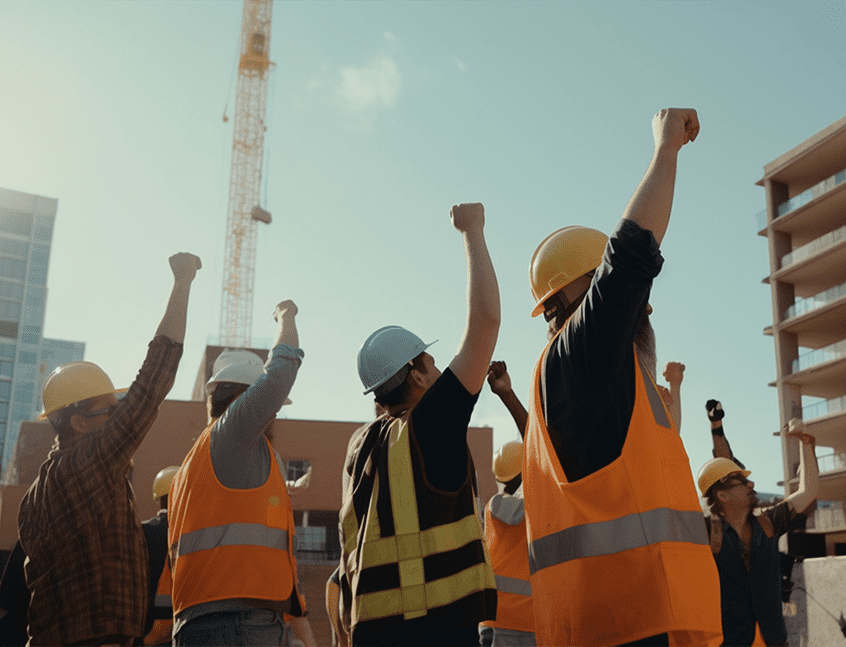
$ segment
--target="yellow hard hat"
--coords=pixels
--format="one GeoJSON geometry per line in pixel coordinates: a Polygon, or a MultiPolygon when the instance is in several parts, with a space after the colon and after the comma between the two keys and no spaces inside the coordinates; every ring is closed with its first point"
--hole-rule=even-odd
{"type": "Polygon", "coordinates": [[[536,304],[531,314],[532,318],[544,312],[544,302],[561,289],[582,275],[600,266],[603,254],[608,238],[604,233],[591,228],[580,226],[570,226],[555,231],[542,241],[534,253],[530,264],[530,285],[536,304]]]}
{"type": "Polygon", "coordinates": [[[97,365],[91,362],[83,361],[78,361],[60,366],[51,373],[46,380],[42,392],[42,398],[45,416],[74,403],[110,393],[118,393],[108,375],[97,365]]]}
{"type": "Polygon", "coordinates": [[[176,473],[180,468],[177,466],[170,466],[159,471],[154,480],[153,487],[153,499],[158,499],[168,494],[172,482],[176,473]]]}
{"type": "Polygon", "coordinates": [[[752,471],[742,469],[741,467],[731,460],[726,458],[714,458],[703,465],[699,472],[697,480],[698,486],[703,496],[707,493],[708,489],[713,485],[730,474],[735,473],[739,473],[744,477],[748,477],[752,471]]]}
{"type": "Polygon", "coordinates": [[[493,458],[493,463],[492,468],[496,480],[502,483],[506,483],[514,478],[521,473],[522,469],[523,455],[523,443],[519,441],[510,441],[499,448],[493,458]]]}

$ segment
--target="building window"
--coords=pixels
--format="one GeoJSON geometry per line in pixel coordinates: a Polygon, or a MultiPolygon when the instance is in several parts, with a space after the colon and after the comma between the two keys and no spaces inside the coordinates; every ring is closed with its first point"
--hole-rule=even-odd
{"type": "Polygon", "coordinates": [[[296,527],[297,548],[297,552],[308,552],[312,553],[317,552],[324,553],[327,548],[327,535],[326,528],[322,526],[310,526],[306,527],[296,527]]]}
{"type": "Polygon", "coordinates": [[[0,357],[15,358],[15,344],[0,344],[0,357]]]}
{"type": "Polygon", "coordinates": [[[14,365],[13,361],[5,360],[0,360],[0,376],[7,377],[12,377],[13,365],[14,365]]]}
{"type": "Polygon", "coordinates": [[[23,298],[24,284],[22,283],[8,281],[2,280],[4,281],[0,281],[0,298],[3,298],[19,301],[23,298]]]}
{"type": "Polygon", "coordinates": [[[17,302],[0,300],[0,320],[9,321],[18,321],[20,317],[20,303],[17,302]]]}
{"type": "Polygon", "coordinates": [[[32,227],[33,217],[31,213],[23,213],[2,209],[0,212],[0,231],[29,238],[32,227]]]}
{"type": "Polygon", "coordinates": [[[8,278],[23,281],[26,274],[26,261],[6,257],[0,257],[0,275],[4,278],[8,278]]]}
{"type": "Polygon", "coordinates": [[[31,403],[33,398],[35,384],[32,382],[18,382],[16,388],[15,387],[14,399],[16,403],[31,403]]]}
{"type": "Polygon", "coordinates": [[[35,352],[21,350],[19,357],[19,362],[22,364],[35,364],[37,360],[37,356],[35,352]]]}
{"type": "Polygon", "coordinates": [[[306,473],[311,466],[311,462],[308,460],[289,460],[287,464],[287,476],[286,480],[291,481],[295,481],[306,473]]]}
{"type": "Polygon", "coordinates": [[[0,381],[0,402],[7,402],[10,400],[11,386],[11,381],[0,381]]]}
{"type": "Polygon", "coordinates": [[[28,242],[23,240],[8,238],[2,238],[0,241],[0,253],[8,254],[22,258],[26,258],[28,256],[29,248],[28,242]]]}
{"type": "Polygon", "coordinates": [[[29,344],[40,344],[40,334],[41,330],[39,326],[24,326],[22,335],[21,336],[21,342],[29,344]]]}

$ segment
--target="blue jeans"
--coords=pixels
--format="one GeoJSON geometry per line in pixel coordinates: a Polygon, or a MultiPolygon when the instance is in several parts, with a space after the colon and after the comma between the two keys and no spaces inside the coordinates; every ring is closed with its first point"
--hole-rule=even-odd
{"type": "Polygon", "coordinates": [[[286,631],[281,612],[262,609],[256,609],[249,611],[227,612],[213,613],[201,616],[187,622],[176,635],[173,644],[177,647],[238,647],[283,645],[286,631]]]}

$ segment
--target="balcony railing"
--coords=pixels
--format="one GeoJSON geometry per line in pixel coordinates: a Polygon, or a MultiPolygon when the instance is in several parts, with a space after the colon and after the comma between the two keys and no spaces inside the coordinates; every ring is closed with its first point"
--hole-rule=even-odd
{"type": "Polygon", "coordinates": [[[846,452],[836,452],[834,453],[818,457],[818,461],[819,471],[821,474],[846,471],[846,452]]]}
{"type": "Polygon", "coordinates": [[[846,296],[846,282],[841,284],[807,298],[799,299],[785,311],[782,321],[798,316],[817,309],[846,296]]]}
{"type": "Polygon", "coordinates": [[[820,364],[846,356],[846,340],[842,340],[833,344],[804,354],[792,361],[792,372],[795,373],[815,365],[820,364]]]}
{"type": "MultiPolygon", "coordinates": [[[[846,181],[846,169],[844,169],[778,206],[777,211],[777,218],[787,214],[808,203],[818,197],[830,191],[839,185],[846,181]]],[[[764,229],[767,224],[767,210],[765,209],[757,214],[756,218],[760,230],[764,229]]]]}
{"type": "Polygon", "coordinates": [[[793,263],[808,257],[814,253],[846,238],[846,225],[843,226],[816,239],[802,246],[783,256],[781,260],[781,266],[785,267],[793,263]]]}
{"type": "Polygon", "coordinates": [[[842,411],[846,411],[846,396],[842,396],[837,398],[826,400],[802,407],[802,419],[807,421],[824,416],[831,413],[836,413],[842,411]]]}

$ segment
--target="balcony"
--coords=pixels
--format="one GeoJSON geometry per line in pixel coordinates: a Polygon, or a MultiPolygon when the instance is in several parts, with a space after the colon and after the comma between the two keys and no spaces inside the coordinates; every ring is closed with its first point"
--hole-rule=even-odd
{"type": "Polygon", "coordinates": [[[846,238],[846,225],[843,226],[820,237],[802,246],[795,249],[781,258],[781,265],[782,268],[804,259],[846,238]]]}
{"type": "Polygon", "coordinates": [[[846,411],[846,395],[840,397],[822,401],[802,407],[802,419],[807,421],[843,411],[846,411]]]}
{"type": "Polygon", "coordinates": [[[846,282],[845,282],[807,298],[799,299],[785,311],[783,316],[782,321],[796,317],[821,308],[845,296],[846,296],[846,282]]]}
{"type": "Polygon", "coordinates": [[[846,471],[846,452],[837,452],[818,457],[819,471],[821,475],[846,471]]]}
{"type": "MultiPolygon", "coordinates": [[[[778,206],[777,211],[776,219],[780,218],[794,211],[831,191],[839,185],[846,182],[846,169],[844,169],[778,206]]],[[[759,231],[764,230],[767,226],[767,210],[765,209],[756,215],[759,231]]]]}
{"type": "Polygon", "coordinates": [[[793,360],[792,367],[792,372],[796,373],[811,367],[846,357],[846,340],[842,340],[833,344],[804,354],[793,360]]]}

